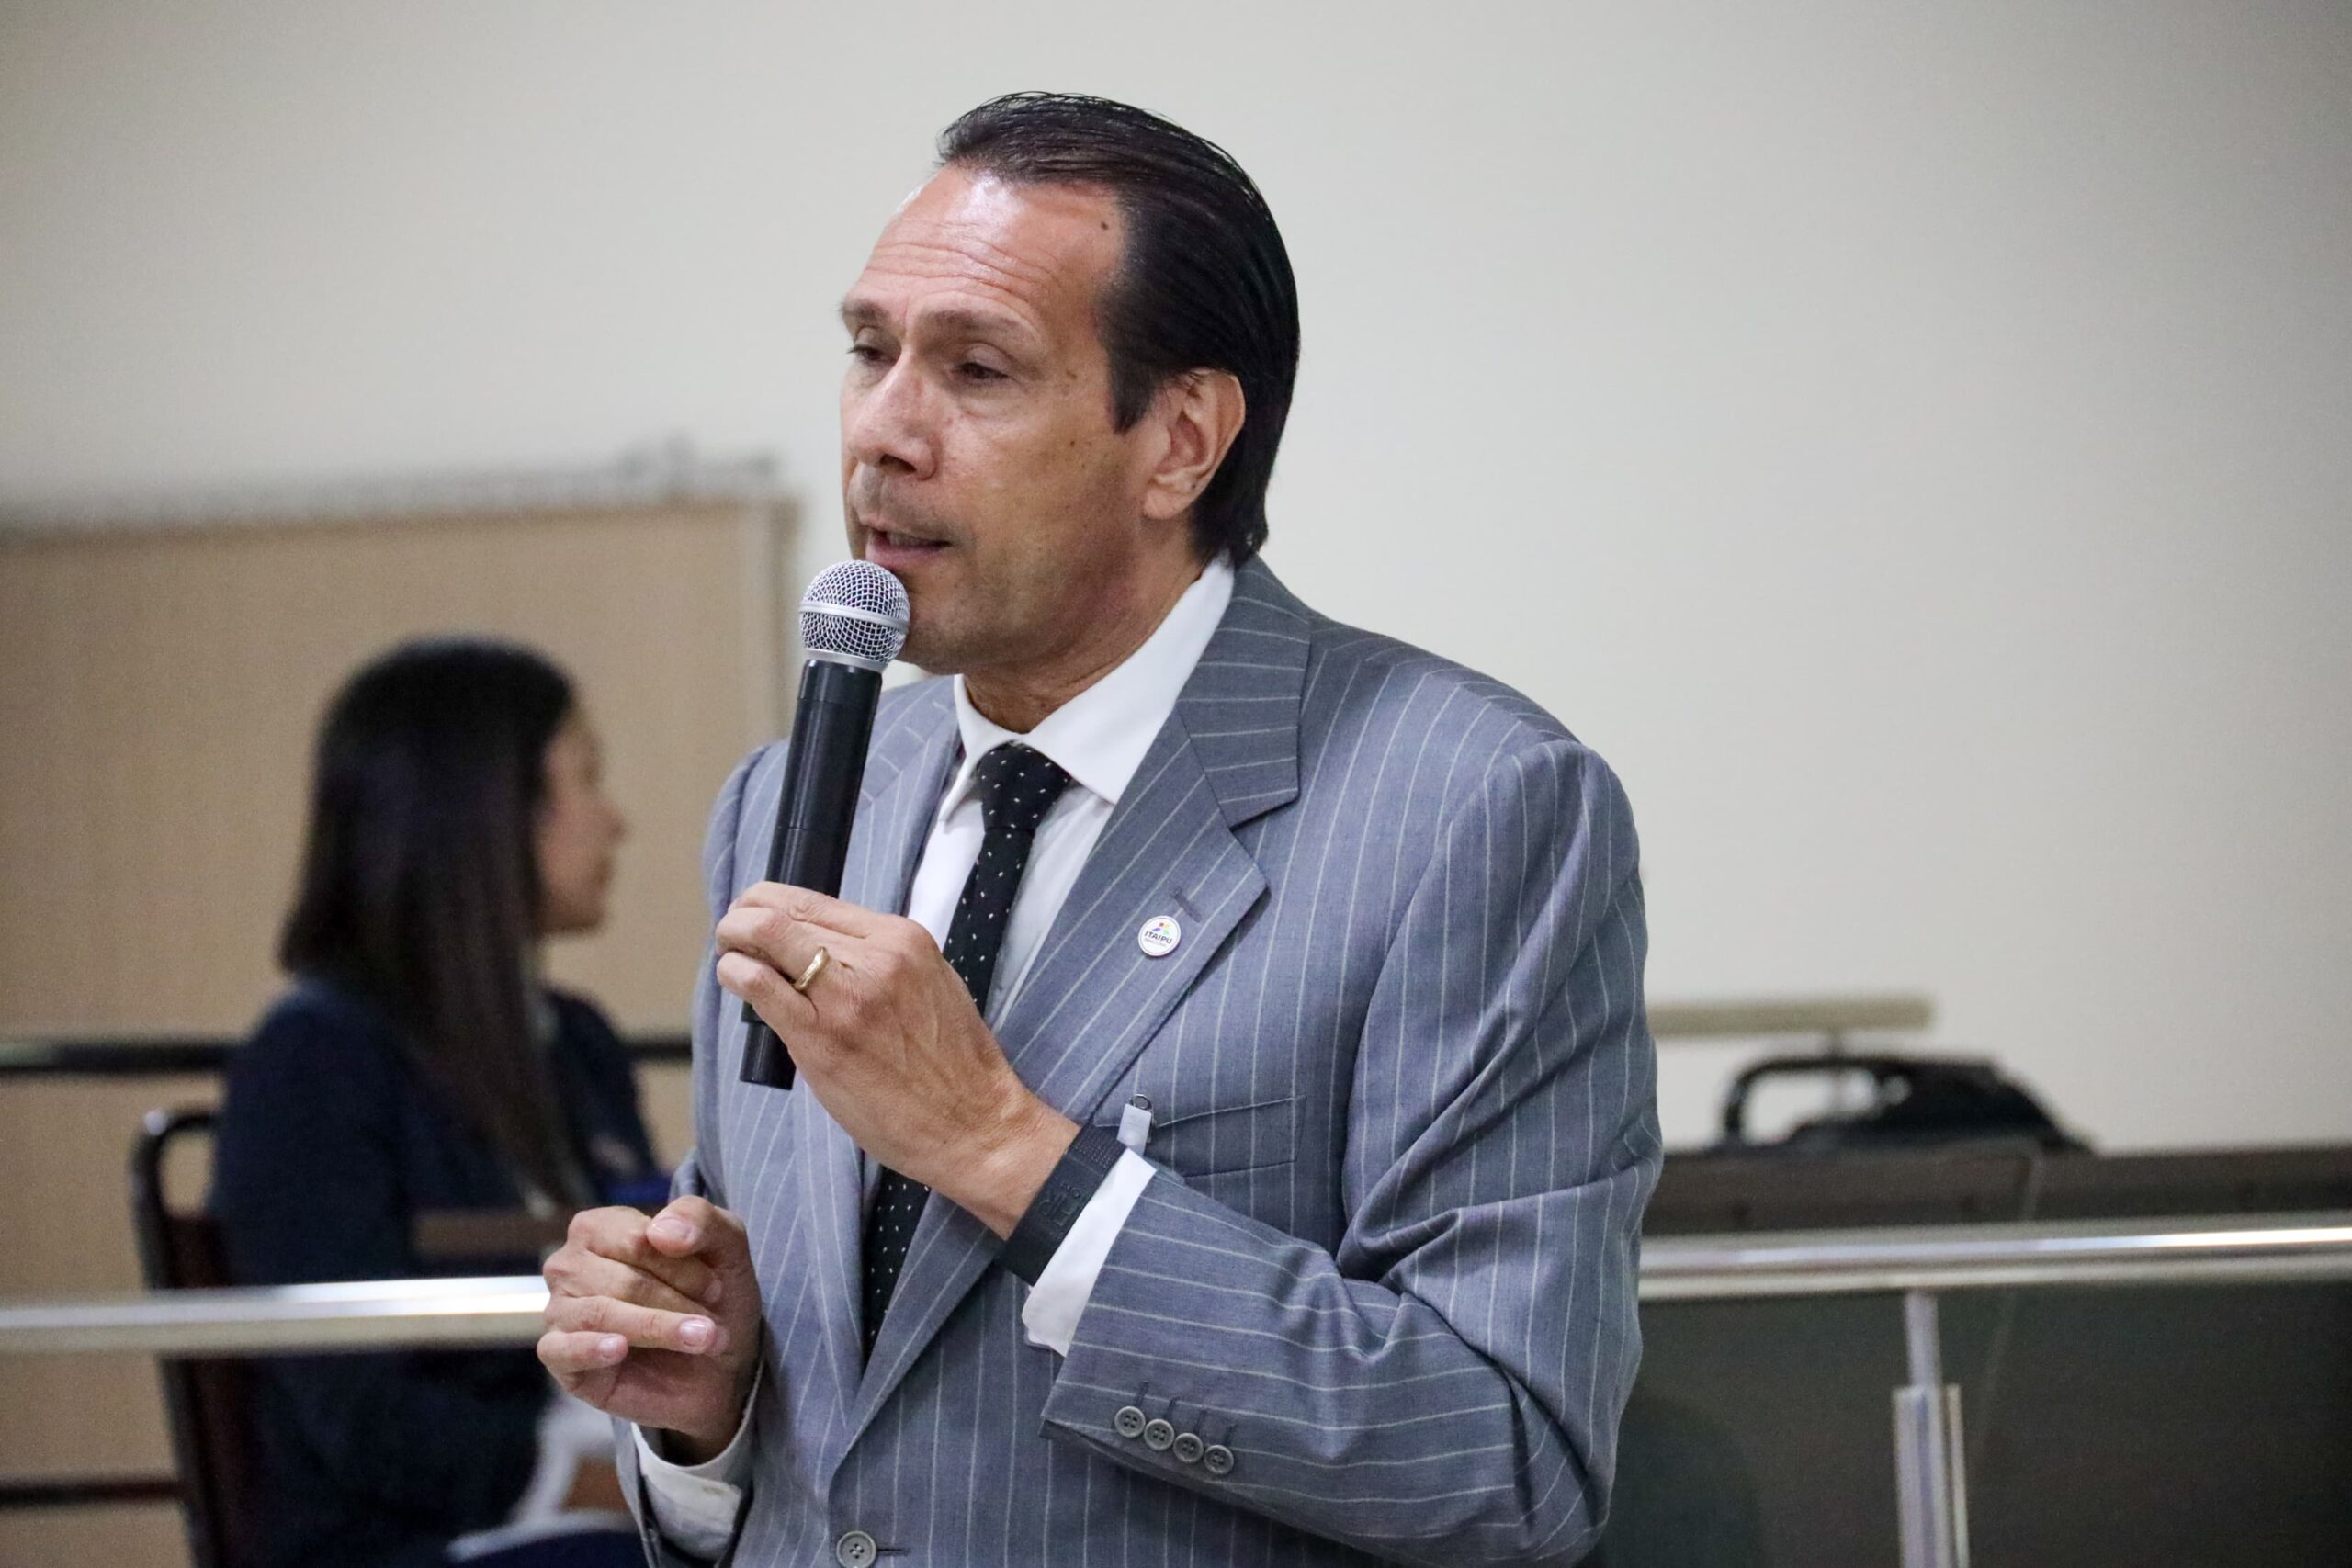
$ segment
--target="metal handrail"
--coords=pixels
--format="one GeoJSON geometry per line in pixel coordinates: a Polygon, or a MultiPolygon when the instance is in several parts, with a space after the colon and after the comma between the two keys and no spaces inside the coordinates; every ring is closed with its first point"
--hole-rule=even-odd
{"type": "MultiPolygon", "coordinates": [[[[1639,1294],[1651,1303],[1984,1289],[2261,1283],[2352,1280],[2352,1213],[2165,1221],[2132,1225],[2090,1223],[1726,1235],[1657,1242],[1645,1245],[1639,1294]]],[[[412,1348],[525,1346],[538,1338],[546,1293],[540,1279],[528,1275],[172,1292],[0,1303],[0,1354],[99,1352],[214,1356],[412,1348]]]]}
{"type": "MultiPolygon", "coordinates": [[[[1894,993],[1810,996],[1651,1002],[1646,1016],[1653,1036],[1664,1042],[1818,1036],[1840,1046],[1848,1035],[1916,1032],[1931,1027],[1936,1014],[1931,997],[1894,993]]],[[[220,1074],[243,1043],[240,1036],[162,1032],[130,1035],[67,1032],[45,1038],[0,1038],[0,1077],[126,1078],[220,1074]]],[[[681,1066],[690,1059],[690,1039],[684,1032],[644,1031],[626,1042],[633,1060],[641,1065],[681,1066]]]]}
{"type": "MultiPolygon", "coordinates": [[[[124,1080],[163,1077],[218,1076],[225,1072],[243,1043],[241,1038],[209,1035],[153,1034],[130,1037],[87,1035],[37,1039],[0,1039],[0,1078],[68,1078],[124,1080]]],[[[623,1043],[635,1066],[684,1066],[691,1060],[691,1042],[684,1032],[645,1032],[628,1037],[623,1043]]]]}
{"type": "Polygon", "coordinates": [[[1641,1284],[1643,1302],[1752,1299],[1926,1291],[2284,1282],[2352,1279],[2352,1212],[2154,1221],[2129,1226],[2110,1222],[2074,1222],[1723,1235],[1645,1244],[1641,1284]]]}
{"type": "Polygon", "coordinates": [[[0,1354],[101,1352],[203,1356],[241,1356],[339,1350],[511,1347],[535,1343],[548,1294],[539,1276],[526,1275],[171,1291],[0,1304],[0,1354]]]}
{"type": "Polygon", "coordinates": [[[1750,1039],[1793,1036],[1820,1036],[1840,1045],[1851,1034],[1922,1032],[1934,1026],[1936,1009],[1932,997],[1915,993],[1868,993],[1724,998],[1702,1001],[1656,1001],[1645,1010],[1652,1032],[1658,1040],[1750,1039]]]}

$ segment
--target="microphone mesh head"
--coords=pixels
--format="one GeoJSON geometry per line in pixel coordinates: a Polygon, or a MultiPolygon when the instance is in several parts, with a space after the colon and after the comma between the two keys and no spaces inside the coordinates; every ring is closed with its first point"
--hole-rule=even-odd
{"type": "Polygon", "coordinates": [[[910,609],[904,587],[893,574],[867,561],[852,559],[826,568],[809,584],[799,608],[800,637],[805,650],[879,671],[896,658],[905,639],[910,609]]]}

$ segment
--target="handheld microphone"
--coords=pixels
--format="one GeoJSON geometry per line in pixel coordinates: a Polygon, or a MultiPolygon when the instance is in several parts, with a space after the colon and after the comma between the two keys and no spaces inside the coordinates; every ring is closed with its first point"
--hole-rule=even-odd
{"type": "MultiPolygon", "coordinates": [[[[867,561],[851,559],[828,568],[810,582],[800,605],[800,637],[806,654],[766,878],[835,897],[840,887],[884,670],[903,646],[910,616],[908,596],[898,578],[867,561]]],[[[794,1064],[774,1033],[747,1001],[741,1010],[748,1027],[741,1081],[789,1089],[795,1081],[794,1064]]]]}

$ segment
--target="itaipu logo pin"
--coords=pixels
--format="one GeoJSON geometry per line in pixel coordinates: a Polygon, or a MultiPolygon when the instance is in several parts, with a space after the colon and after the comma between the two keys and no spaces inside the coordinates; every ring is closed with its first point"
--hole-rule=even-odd
{"type": "Polygon", "coordinates": [[[1140,928],[1137,940],[1140,950],[1148,957],[1155,959],[1164,957],[1176,950],[1182,939],[1182,928],[1174,918],[1163,915],[1152,918],[1140,928]]]}

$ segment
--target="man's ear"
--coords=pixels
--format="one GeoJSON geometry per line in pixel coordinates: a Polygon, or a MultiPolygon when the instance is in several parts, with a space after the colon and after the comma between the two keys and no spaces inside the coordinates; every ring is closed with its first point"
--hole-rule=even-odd
{"type": "Polygon", "coordinates": [[[1148,417],[1161,423],[1164,438],[1144,497],[1144,515],[1157,522],[1182,517],[1210,483],[1242,426],[1246,413],[1246,399],[1238,378],[1227,371],[1196,370],[1177,378],[1162,389],[1148,417]]]}

